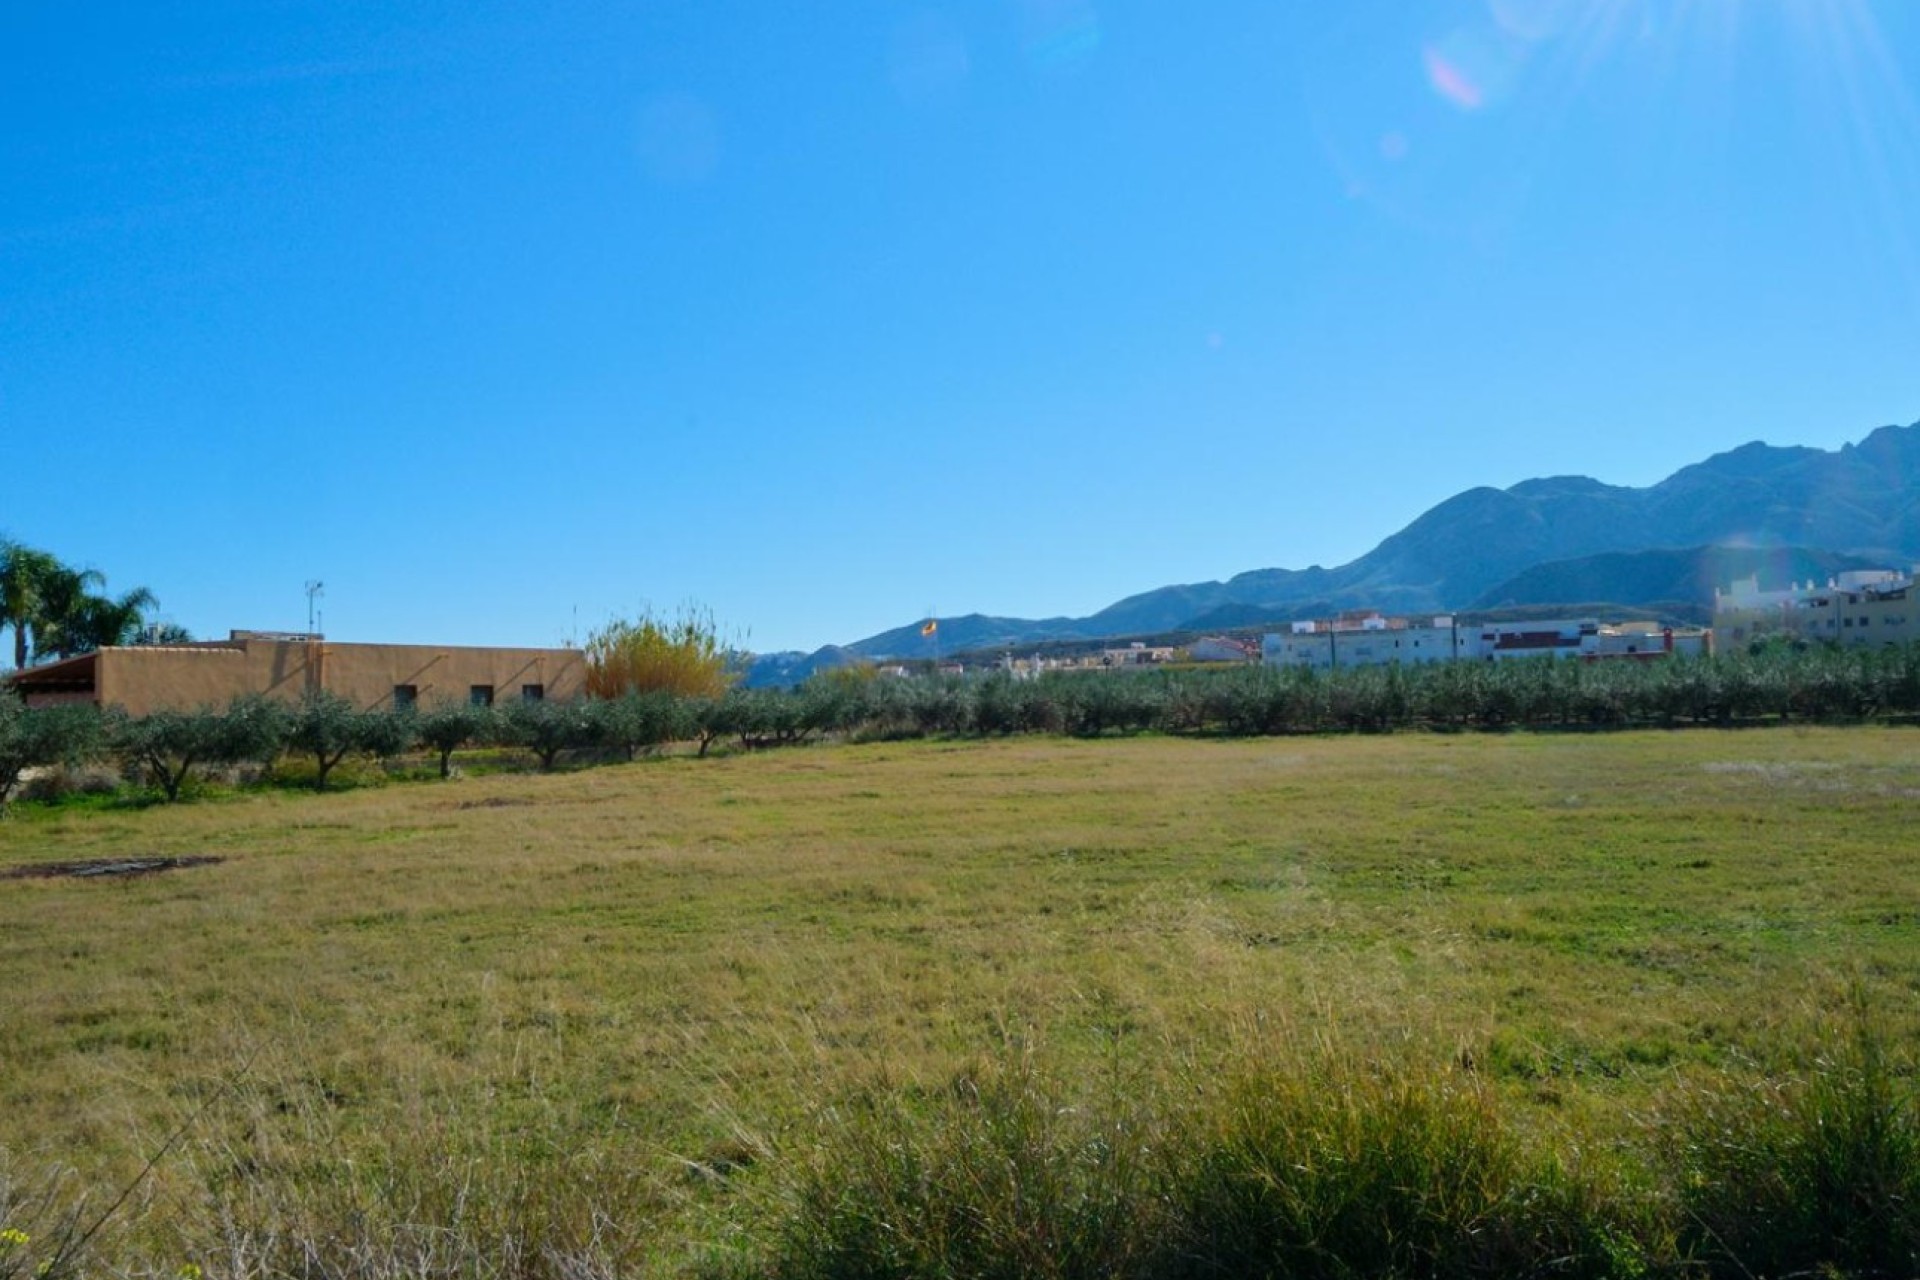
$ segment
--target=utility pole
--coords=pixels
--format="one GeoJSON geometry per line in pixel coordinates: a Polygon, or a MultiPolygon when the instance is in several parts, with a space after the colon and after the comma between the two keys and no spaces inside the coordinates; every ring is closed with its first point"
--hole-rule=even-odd
{"type": "Polygon", "coordinates": [[[308,607],[306,642],[306,687],[309,695],[316,694],[324,688],[324,676],[321,665],[322,655],[318,639],[318,623],[317,600],[324,595],[324,583],[318,579],[307,581],[305,585],[308,607]]]}

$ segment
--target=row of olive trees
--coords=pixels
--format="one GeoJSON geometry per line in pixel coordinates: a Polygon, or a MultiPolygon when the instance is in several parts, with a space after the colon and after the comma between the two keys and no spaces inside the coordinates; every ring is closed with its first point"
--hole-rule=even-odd
{"type": "Polygon", "coordinates": [[[1377,667],[1329,672],[1251,667],[1220,671],[1155,671],[1136,674],[1056,673],[1026,681],[998,673],[983,678],[883,679],[861,670],[827,673],[791,690],[738,688],[689,694],[664,690],[561,702],[522,702],[487,708],[460,703],[407,711],[364,710],[325,692],[293,704],[246,697],[224,710],[162,711],[138,719],[76,707],[26,711],[12,695],[0,695],[0,806],[29,767],[115,757],[174,800],[197,768],[271,762],[289,754],[311,761],[319,789],[342,760],[428,752],[447,777],[455,752],[468,747],[505,746],[527,751],[548,771],[569,751],[630,759],[665,744],[692,743],[703,757],[717,741],[753,749],[834,737],[982,736],[1153,732],[1234,736],[1407,729],[1606,728],[1920,717],[1920,646],[1876,650],[1780,649],[1720,657],[1587,664],[1560,660],[1377,667]]]}
{"type": "Polygon", "coordinates": [[[1153,671],[1134,674],[1056,673],[1027,681],[1000,675],[971,679],[903,680],[861,679],[842,673],[816,678],[794,691],[738,690],[696,706],[692,716],[715,736],[734,737],[744,746],[773,745],[844,732],[880,737],[943,734],[1061,733],[1086,736],[1143,731],[1237,736],[1344,731],[1382,732],[1419,727],[1450,729],[1663,727],[1787,721],[1851,721],[1920,714],[1920,646],[1873,650],[1781,649],[1716,657],[1588,663],[1561,660],[1370,667],[1333,671],[1247,667],[1221,671],[1153,671]]]}
{"type": "Polygon", "coordinates": [[[323,691],[291,704],[256,696],[237,699],[225,709],[160,710],[138,718],[77,706],[27,710],[13,694],[0,691],[0,809],[8,802],[27,769],[114,759],[174,801],[198,770],[254,764],[266,768],[286,755],[312,762],[316,787],[324,790],[335,768],[351,757],[390,759],[420,750],[436,757],[442,777],[450,776],[453,753],[466,747],[505,746],[528,751],[546,771],[566,751],[588,749],[616,753],[630,760],[654,746],[699,736],[692,701],[661,694],[566,702],[519,702],[493,707],[456,703],[415,711],[365,710],[323,691]]]}
{"type": "Polygon", "coordinates": [[[1341,731],[1384,732],[1412,728],[1460,729],[1665,727],[1787,721],[1852,721],[1920,714],[1920,647],[1875,650],[1781,649],[1717,657],[1587,663],[1559,660],[1371,667],[1327,672],[1259,667],[1130,673],[1052,673],[1030,681],[1005,675],[894,680],[859,671],[829,672],[791,690],[735,688],[721,695],[671,699],[672,739],[698,742],[702,755],[715,740],[750,748],[785,745],[834,736],[898,737],[940,735],[1165,733],[1240,736],[1341,731]]]}

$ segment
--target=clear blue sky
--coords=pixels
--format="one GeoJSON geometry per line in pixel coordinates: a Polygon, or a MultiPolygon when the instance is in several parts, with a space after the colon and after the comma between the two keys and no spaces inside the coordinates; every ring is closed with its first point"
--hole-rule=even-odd
{"type": "Polygon", "coordinates": [[[862,0],[640,0],[626,4],[270,0],[64,4],[0,6],[0,531],[159,594],[165,615],[201,634],[305,625],[304,581],[325,580],[325,628],[339,639],[547,644],[638,606],[700,601],[757,649],[814,648],[939,613],[1083,614],[1136,591],[1263,567],[1342,563],[1459,489],[1569,472],[1635,485],[1750,439],[1831,447],[1920,414],[1920,5],[1906,0],[862,0]]]}

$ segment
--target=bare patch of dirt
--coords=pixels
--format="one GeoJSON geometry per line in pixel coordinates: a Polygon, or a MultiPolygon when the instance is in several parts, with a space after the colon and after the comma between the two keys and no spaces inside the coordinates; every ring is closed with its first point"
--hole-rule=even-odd
{"type": "Polygon", "coordinates": [[[61,878],[110,878],[151,874],[170,870],[217,864],[225,860],[216,856],[182,856],[176,857],[124,858],[93,859],[80,861],[38,864],[0,869],[0,879],[61,878]]]}

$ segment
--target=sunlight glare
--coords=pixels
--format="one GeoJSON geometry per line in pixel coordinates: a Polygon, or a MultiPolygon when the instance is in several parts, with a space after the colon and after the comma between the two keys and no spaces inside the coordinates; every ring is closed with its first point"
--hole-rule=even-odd
{"type": "Polygon", "coordinates": [[[1882,246],[1898,295],[1920,317],[1920,243],[1916,243],[1912,210],[1920,205],[1920,115],[1907,72],[1884,37],[1870,0],[1784,0],[1781,10],[1790,29],[1796,72],[1808,111],[1818,114],[1808,122],[1833,134],[1828,152],[1847,189],[1865,193],[1856,212],[1861,236],[1882,246]]]}

